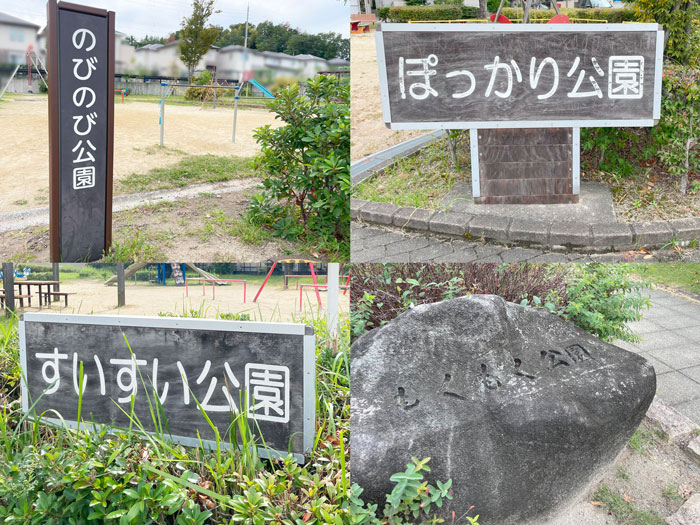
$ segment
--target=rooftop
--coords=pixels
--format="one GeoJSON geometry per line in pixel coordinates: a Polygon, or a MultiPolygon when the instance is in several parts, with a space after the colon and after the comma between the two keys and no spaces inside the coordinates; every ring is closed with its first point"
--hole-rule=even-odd
{"type": "Polygon", "coordinates": [[[16,25],[21,26],[32,27],[38,29],[40,25],[29,22],[6,13],[0,12],[0,24],[16,25]]]}

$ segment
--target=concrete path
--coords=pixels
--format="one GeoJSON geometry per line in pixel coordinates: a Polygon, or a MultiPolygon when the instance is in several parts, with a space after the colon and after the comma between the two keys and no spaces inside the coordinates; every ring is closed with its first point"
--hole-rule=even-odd
{"type": "Polygon", "coordinates": [[[634,261],[641,262],[675,261],[700,262],[700,249],[686,250],[680,254],[672,250],[661,250],[654,252],[646,259],[647,253],[637,253],[634,260],[627,258],[623,253],[595,254],[556,252],[530,248],[514,247],[457,239],[451,240],[417,233],[413,234],[398,229],[384,228],[353,222],[351,226],[351,259],[352,263],[373,262],[523,262],[628,262],[634,261]]]}
{"type": "Polygon", "coordinates": [[[652,362],[657,374],[657,396],[676,410],[700,426],[700,301],[682,295],[655,289],[650,292],[652,307],[645,312],[642,320],[630,325],[633,331],[641,336],[642,342],[634,344],[616,341],[616,345],[638,353],[652,362]]]}

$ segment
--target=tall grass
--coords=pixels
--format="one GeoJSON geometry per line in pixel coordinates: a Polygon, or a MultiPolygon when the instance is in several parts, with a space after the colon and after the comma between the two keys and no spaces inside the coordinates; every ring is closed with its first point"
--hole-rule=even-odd
{"type": "MultiPolygon", "coordinates": [[[[135,413],[133,399],[128,411],[123,409],[129,421],[128,428],[106,428],[81,419],[78,428],[69,428],[54,411],[36,414],[33,409],[40,400],[31,400],[32,405],[28,414],[22,414],[20,407],[17,320],[0,323],[0,520],[10,523],[84,522],[90,520],[119,523],[343,523],[349,520],[347,459],[345,455],[349,430],[349,320],[341,317],[338,342],[330,337],[323,318],[299,318],[316,329],[317,429],[313,448],[305,465],[298,465],[291,455],[284,458],[266,460],[258,451],[266,448],[263,437],[242,404],[240,413],[231,414],[228,428],[217,428],[205,412],[200,410],[214,433],[213,448],[201,441],[198,447],[187,448],[170,440],[167,421],[155,389],[138,373],[148,403],[151,433],[135,413]],[[47,417],[59,420],[59,424],[48,424],[47,417]]],[[[205,316],[207,312],[202,308],[186,312],[189,317],[205,316]]],[[[78,402],[81,408],[83,388],[80,380],[78,402]]],[[[233,317],[226,313],[216,317],[233,317]]]]}

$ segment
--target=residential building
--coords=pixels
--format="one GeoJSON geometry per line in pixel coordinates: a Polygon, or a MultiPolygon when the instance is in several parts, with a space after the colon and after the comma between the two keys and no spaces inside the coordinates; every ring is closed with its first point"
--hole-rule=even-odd
{"type": "Polygon", "coordinates": [[[8,14],[0,12],[0,63],[19,64],[26,64],[26,55],[29,49],[36,50],[37,46],[37,32],[40,26],[8,14]]]}

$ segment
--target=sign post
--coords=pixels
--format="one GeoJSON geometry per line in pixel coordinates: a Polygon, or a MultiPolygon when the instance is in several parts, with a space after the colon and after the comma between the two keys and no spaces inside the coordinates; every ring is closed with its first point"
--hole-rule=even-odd
{"type": "Polygon", "coordinates": [[[50,254],[52,262],[67,261],[72,262],[97,260],[111,247],[114,96],[114,12],[53,0],[49,0],[47,7],[48,31],[49,113],[50,187],[50,254]]]}
{"type": "MultiPolygon", "coordinates": [[[[213,320],[116,316],[97,316],[27,313],[19,323],[20,359],[23,373],[22,406],[24,413],[39,399],[30,416],[52,409],[59,412],[67,425],[77,427],[81,363],[83,372],[81,419],[100,425],[128,427],[132,395],[134,402],[134,413],[147,431],[155,431],[148,403],[161,405],[168,437],[187,446],[199,446],[199,435],[205,445],[215,447],[215,435],[201,411],[205,411],[222,436],[222,446],[228,446],[229,428],[240,414],[248,418],[250,430],[266,444],[259,450],[263,457],[285,457],[290,450],[299,462],[312,450],[315,433],[315,338],[312,328],[302,324],[281,323],[235,322],[213,320]]],[[[59,418],[43,418],[52,424],[62,424],[59,418]]]]}
{"type": "Polygon", "coordinates": [[[420,23],[416,24],[382,24],[376,35],[382,107],[385,123],[390,129],[470,129],[473,195],[477,203],[577,202],[579,190],[579,128],[585,127],[652,126],[660,119],[661,84],[664,32],[658,24],[454,24],[420,23]],[[517,128],[530,128],[527,133],[517,132],[517,128]]]}

